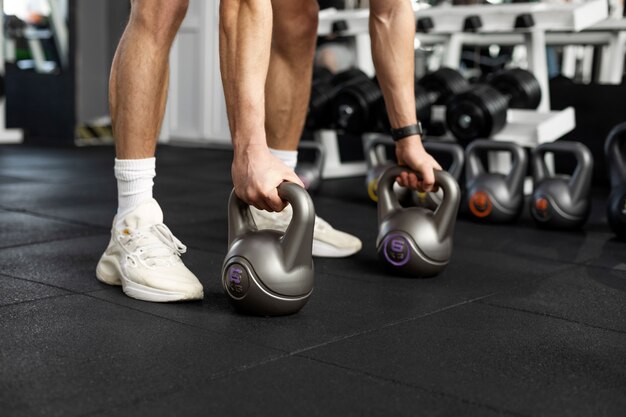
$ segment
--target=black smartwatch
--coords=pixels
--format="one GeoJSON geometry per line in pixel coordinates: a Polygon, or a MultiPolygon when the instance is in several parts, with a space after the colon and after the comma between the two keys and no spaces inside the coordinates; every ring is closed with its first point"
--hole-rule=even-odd
{"type": "Polygon", "coordinates": [[[393,127],[390,131],[392,137],[394,141],[399,141],[399,140],[409,136],[418,135],[422,136],[423,132],[422,127],[420,121],[415,124],[395,129],[393,127]]]}

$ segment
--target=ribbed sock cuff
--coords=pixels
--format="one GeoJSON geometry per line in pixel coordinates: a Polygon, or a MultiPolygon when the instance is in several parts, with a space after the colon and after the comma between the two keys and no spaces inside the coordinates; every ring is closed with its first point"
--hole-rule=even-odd
{"type": "Polygon", "coordinates": [[[282,161],[285,165],[292,169],[295,169],[298,159],[298,150],[291,151],[285,150],[280,150],[269,148],[270,152],[276,157],[282,161]]]}
{"type": "Polygon", "coordinates": [[[118,224],[124,217],[124,216],[145,201],[150,200],[153,196],[153,180],[156,175],[156,160],[154,157],[143,159],[115,159],[114,173],[117,180],[118,196],[118,203],[117,218],[118,224]]]}

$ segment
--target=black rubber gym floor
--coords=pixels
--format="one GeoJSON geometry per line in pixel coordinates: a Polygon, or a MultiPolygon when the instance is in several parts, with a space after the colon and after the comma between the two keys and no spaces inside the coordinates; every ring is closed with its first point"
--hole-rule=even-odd
{"type": "Polygon", "coordinates": [[[363,239],[363,251],[350,259],[317,259],[315,295],[298,315],[279,318],[246,317],[234,313],[219,285],[220,266],[226,251],[227,224],[226,203],[230,188],[230,153],[216,150],[163,147],[159,150],[155,193],[165,212],[166,223],[190,249],[184,259],[206,287],[204,302],[155,304],[133,300],[95,280],[94,267],[108,240],[110,223],[116,206],[112,148],[56,149],[2,146],[0,154],[0,416],[157,415],[243,415],[291,416],[408,415],[623,416],[626,404],[626,244],[613,240],[604,220],[605,189],[596,191],[591,222],[580,232],[547,232],[536,229],[527,216],[515,225],[485,226],[461,220],[457,225],[453,261],[440,277],[422,280],[386,276],[375,258],[376,208],[366,197],[362,178],[326,182],[314,199],[319,216],[363,239]]]}

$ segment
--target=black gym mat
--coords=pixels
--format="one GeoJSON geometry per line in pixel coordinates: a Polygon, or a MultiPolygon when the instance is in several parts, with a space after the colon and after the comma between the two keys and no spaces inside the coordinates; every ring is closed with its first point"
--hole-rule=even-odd
{"type": "Polygon", "coordinates": [[[603,216],[608,190],[594,190],[592,219],[580,232],[539,231],[526,214],[516,224],[492,226],[460,219],[456,227],[454,255],[448,268],[438,277],[418,280],[388,276],[375,257],[376,208],[366,195],[363,178],[326,181],[314,198],[317,213],[336,227],[361,237],[363,251],[348,259],[316,259],[316,289],[310,301],[298,315],[276,318],[249,317],[235,314],[222,291],[218,276],[226,249],[227,225],[226,201],[230,192],[230,152],[162,146],[158,151],[155,194],[164,210],[166,223],[189,248],[184,260],[205,286],[205,301],[188,303],[158,304],[136,301],[94,279],[95,264],[107,243],[116,200],[112,148],[48,149],[20,146],[0,146],[0,412],[1,416],[164,415],[320,415],[406,415],[621,416],[626,406],[626,244],[613,239],[603,216]]]}

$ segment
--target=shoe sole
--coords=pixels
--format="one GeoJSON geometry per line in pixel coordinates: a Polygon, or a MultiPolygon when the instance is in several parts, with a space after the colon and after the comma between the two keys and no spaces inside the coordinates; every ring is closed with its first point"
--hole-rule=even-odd
{"type": "Polygon", "coordinates": [[[337,258],[349,257],[355,254],[361,250],[361,245],[357,248],[340,248],[321,241],[313,240],[312,254],[314,257],[337,258]]]}
{"type": "Polygon", "coordinates": [[[109,285],[118,286],[122,286],[123,292],[128,296],[137,300],[153,302],[171,302],[182,301],[199,300],[203,299],[203,291],[188,294],[181,292],[163,290],[150,287],[133,282],[124,275],[115,257],[104,254],[97,265],[96,272],[96,276],[99,281],[109,285]]]}

